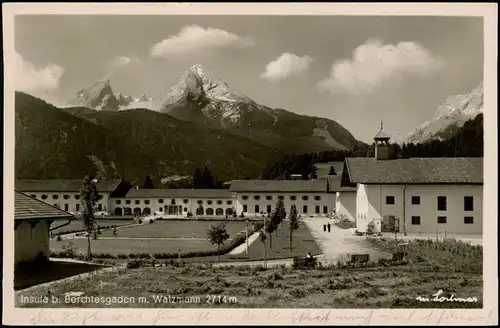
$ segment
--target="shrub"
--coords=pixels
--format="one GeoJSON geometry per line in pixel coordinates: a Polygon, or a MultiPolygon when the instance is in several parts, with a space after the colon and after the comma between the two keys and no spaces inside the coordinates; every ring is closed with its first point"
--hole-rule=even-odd
{"type": "Polygon", "coordinates": [[[138,222],[138,224],[142,224],[142,219],[139,219],[138,222]]]}
{"type": "Polygon", "coordinates": [[[136,260],[132,260],[127,262],[127,268],[129,269],[133,269],[138,268],[142,266],[142,263],[140,261],[136,260]]]}
{"type": "Polygon", "coordinates": [[[62,239],[61,234],[57,234],[57,239],[56,237],[57,241],[62,241],[62,239]]]}
{"type": "Polygon", "coordinates": [[[154,221],[155,220],[151,219],[149,221],[150,224],[154,223],[154,221]]]}

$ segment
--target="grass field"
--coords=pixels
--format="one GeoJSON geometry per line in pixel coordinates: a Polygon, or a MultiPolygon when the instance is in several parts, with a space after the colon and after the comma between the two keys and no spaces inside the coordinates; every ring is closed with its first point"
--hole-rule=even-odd
{"type": "MultiPolygon", "coordinates": [[[[125,229],[121,229],[117,231],[119,237],[142,238],[140,237],[159,238],[191,238],[194,232],[196,238],[206,238],[207,232],[211,225],[217,225],[225,221],[204,221],[172,220],[158,221],[151,224],[145,224],[125,229]]],[[[229,221],[226,226],[227,231],[231,237],[240,232],[245,230],[245,222],[229,221]]],[[[114,233],[110,230],[102,232],[102,237],[112,237],[114,233]]],[[[249,229],[252,227],[249,223],[249,229]]]]}
{"type": "MultiPolygon", "coordinates": [[[[205,250],[215,250],[218,248],[207,241],[209,240],[201,240],[197,239],[193,240],[187,240],[181,239],[177,240],[173,239],[169,240],[153,239],[146,239],[138,238],[136,239],[99,239],[91,241],[92,252],[95,253],[120,254],[139,253],[157,253],[164,252],[166,253],[175,252],[179,249],[183,252],[191,252],[205,250]]],[[[80,238],[78,239],[71,239],[59,241],[55,240],[50,240],[50,246],[51,250],[62,250],[64,245],[73,244],[76,249],[82,252],[86,252],[87,248],[87,239],[80,238]]]]}
{"type": "Polygon", "coordinates": [[[260,267],[237,267],[215,268],[198,265],[188,265],[184,267],[146,267],[134,269],[120,269],[114,272],[102,272],[86,278],[61,282],[49,287],[41,286],[30,291],[21,291],[20,296],[35,296],[52,295],[60,298],[60,303],[36,304],[21,304],[16,297],[16,306],[27,307],[33,306],[42,307],[154,307],[159,308],[178,307],[305,308],[427,308],[482,307],[482,275],[466,275],[460,273],[420,272],[413,267],[404,266],[394,267],[354,269],[336,269],[328,268],[309,270],[295,270],[283,267],[268,269],[260,267]],[[82,303],[68,304],[63,302],[63,294],[72,291],[84,292],[86,296],[113,297],[125,296],[134,298],[131,303],[82,303]],[[421,302],[416,300],[417,296],[430,298],[439,290],[443,291],[442,296],[453,294],[457,297],[477,297],[478,302],[472,303],[448,302],[421,302]],[[169,303],[154,301],[158,295],[181,297],[181,302],[169,303]],[[207,295],[220,295],[222,298],[214,303],[207,295]],[[139,303],[139,297],[144,297],[147,302],[139,303]],[[184,299],[193,303],[182,303],[184,299]]]}
{"type": "MultiPolygon", "coordinates": [[[[82,220],[73,220],[69,224],[57,229],[56,229],[51,232],[56,233],[63,233],[69,231],[79,230],[83,230],[84,229],[82,220]]],[[[115,225],[125,225],[132,224],[135,222],[132,220],[117,220],[107,219],[103,219],[101,220],[97,220],[97,224],[101,227],[103,227],[115,225]]],[[[63,224],[65,222],[60,221],[56,221],[50,226],[52,227],[56,227],[59,225],[63,224]]]]}

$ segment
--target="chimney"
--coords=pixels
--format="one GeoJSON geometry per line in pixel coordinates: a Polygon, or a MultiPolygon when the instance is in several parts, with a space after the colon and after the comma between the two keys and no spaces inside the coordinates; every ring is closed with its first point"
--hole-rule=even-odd
{"type": "Polygon", "coordinates": [[[383,131],[383,122],[381,122],[381,128],[379,133],[374,137],[375,153],[375,159],[378,160],[385,160],[389,159],[389,152],[388,145],[390,138],[388,134],[383,131]]]}

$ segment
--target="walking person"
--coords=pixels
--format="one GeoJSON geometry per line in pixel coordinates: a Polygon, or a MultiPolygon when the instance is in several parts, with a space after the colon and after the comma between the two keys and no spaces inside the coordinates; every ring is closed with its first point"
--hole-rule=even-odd
{"type": "Polygon", "coordinates": [[[329,234],[331,230],[331,225],[332,224],[328,223],[327,227],[328,229],[329,234]]]}
{"type": "Polygon", "coordinates": [[[323,226],[323,231],[326,232],[327,227],[325,223],[323,226]]]}

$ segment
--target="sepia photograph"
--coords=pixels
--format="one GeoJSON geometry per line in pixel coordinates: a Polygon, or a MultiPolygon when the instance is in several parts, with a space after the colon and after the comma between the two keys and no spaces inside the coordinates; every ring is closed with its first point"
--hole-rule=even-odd
{"type": "MultiPolygon", "coordinates": [[[[104,321],[152,324],[177,320],[200,324],[224,323],[307,324],[409,322],[435,324],[459,321],[478,324],[498,322],[498,281],[486,285],[486,264],[496,276],[497,247],[496,169],[496,36],[487,35],[497,23],[495,15],[485,16],[496,5],[462,5],[462,14],[422,12],[368,14],[368,9],[336,14],[335,7],[321,12],[321,4],[309,4],[310,14],[293,9],[292,3],[270,11],[270,5],[244,4],[228,6],[227,13],[211,4],[169,10],[167,4],[88,4],[80,11],[68,4],[39,4],[30,9],[3,4],[5,60],[4,146],[4,205],[4,257],[4,271],[10,271],[3,294],[16,311],[30,311],[31,324],[99,321],[99,313],[114,310],[104,321]],[[95,310],[82,319],[67,310],[95,310]],[[396,318],[393,309],[414,311],[396,318]],[[148,322],[143,311],[156,311],[148,322]],[[374,319],[378,310],[390,311],[374,319]]],[[[423,10],[426,4],[413,4],[423,10]]]]}

